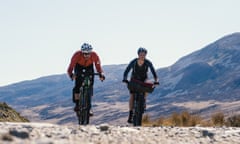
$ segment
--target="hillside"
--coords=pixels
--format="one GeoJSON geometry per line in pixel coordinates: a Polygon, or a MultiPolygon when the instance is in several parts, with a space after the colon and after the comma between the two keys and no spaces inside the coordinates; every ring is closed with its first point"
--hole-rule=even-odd
{"type": "Polygon", "coordinates": [[[29,122],[29,120],[21,116],[20,114],[10,107],[5,103],[0,103],[0,122],[29,122]]]}
{"type": "MultiPolygon", "coordinates": [[[[185,109],[192,112],[202,114],[206,116],[218,111],[222,111],[228,115],[235,113],[239,113],[240,107],[239,108],[240,100],[239,94],[240,90],[240,84],[239,86],[240,78],[240,57],[240,33],[235,33],[226,36],[210,44],[205,47],[182,58],[177,61],[176,63],[169,67],[159,71],[160,78],[161,76],[162,87],[156,91],[160,92],[159,97],[155,97],[151,102],[158,101],[164,102],[167,104],[156,104],[155,108],[159,106],[166,109],[172,109],[176,108],[184,110],[185,109]]],[[[163,111],[156,113],[159,114],[163,111]]]]}
{"type": "MultiPolygon", "coordinates": [[[[234,33],[221,38],[201,49],[183,57],[171,66],[158,69],[157,73],[160,79],[160,84],[153,93],[148,96],[147,103],[147,109],[146,113],[152,118],[158,118],[162,116],[167,116],[174,112],[187,111],[201,115],[205,118],[209,118],[211,114],[221,111],[227,116],[235,115],[240,113],[240,60],[240,33],[234,33]]],[[[73,112],[73,104],[71,98],[71,91],[74,83],[68,78],[66,74],[51,75],[28,81],[24,81],[0,88],[0,101],[5,101],[16,109],[29,119],[37,122],[41,121],[62,124],[72,124],[77,122],[76,116],[73,112]]],[[[126,63],[121,65],[108,65],[103,67],[106,77],[105,82],[100,82],[96,76],[95,81],[93,103],[93,110],[95,115],[91,119],[91,124],[99,124],[107,122],[111,124],[125,124],[128,113],[128,101],[129,95],[126,85],[121,82],[126,63]]]]}

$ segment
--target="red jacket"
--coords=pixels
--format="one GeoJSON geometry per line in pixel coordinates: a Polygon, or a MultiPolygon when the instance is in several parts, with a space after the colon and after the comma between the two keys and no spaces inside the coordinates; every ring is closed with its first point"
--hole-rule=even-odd
{"type": "Polygon", "coordinates": [[[82,66],[87,66],[85,67],[89,66],[94,63],[96,68],[97,72],[102,73],[103,73],[103,71],[101,65],[100,60],[98,56],[95,52],[91,52],[90,55],[91,56],[87,59],[85,59],[83,53],[81,51],[77,51],[72,57],[71,59],[71,63],[69,65],[67,72],[70,77],[73,73],[73,70],[75,66],[77,63],[82,66]]]}

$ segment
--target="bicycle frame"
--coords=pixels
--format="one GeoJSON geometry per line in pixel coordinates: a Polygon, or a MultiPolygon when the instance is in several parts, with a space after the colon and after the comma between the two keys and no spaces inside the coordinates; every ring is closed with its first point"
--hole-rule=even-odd
{"type": "Polygon", "coordinates": [[[91,96],[90,94],[92,85],[91,87],[91,79],[93,75],[99,75],[99,73],[95,73],[91,74],[87,73],[86,75],[86,72],[83,76],[83,80],[82,85],[80,88],[80,92],[79,105],[79,111],[76,112],[77,114],[79,125],[85,125],[89,124],[90,116],[89,114],[91,106],[91,96]]]}

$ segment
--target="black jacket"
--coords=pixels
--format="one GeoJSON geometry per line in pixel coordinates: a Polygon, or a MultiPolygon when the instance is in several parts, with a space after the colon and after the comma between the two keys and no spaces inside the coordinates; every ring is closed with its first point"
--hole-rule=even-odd
{"type": "Polygon", "coordinates": [[[123,79],[126,80],[127,80],[127,77],[130,70],[132,69],[132,70],[131,78],[133,78],[144,82],[147,78],[147,75],[148,69],[149,67],[152,73],[154,78],[157,79],[157,75],[155,70],[151,62],[147,59],[145,59],[143,65],[141,66],[140,67],[137,63],[137,58],[136,58],[132,60],[129,64],[124,72],[123,79]]]}

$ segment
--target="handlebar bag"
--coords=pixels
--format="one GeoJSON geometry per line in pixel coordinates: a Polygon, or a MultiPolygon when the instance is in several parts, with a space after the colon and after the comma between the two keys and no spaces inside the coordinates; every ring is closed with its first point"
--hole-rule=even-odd
{"type": "Polygon", "coordinates": [[[128,85],[128,89],[131,91],[136,92],[145,92],[152,93],[154,89],[155,88],[153,83],[145,82],[139,81],[141,80],[131,79],[128,85]]]}

